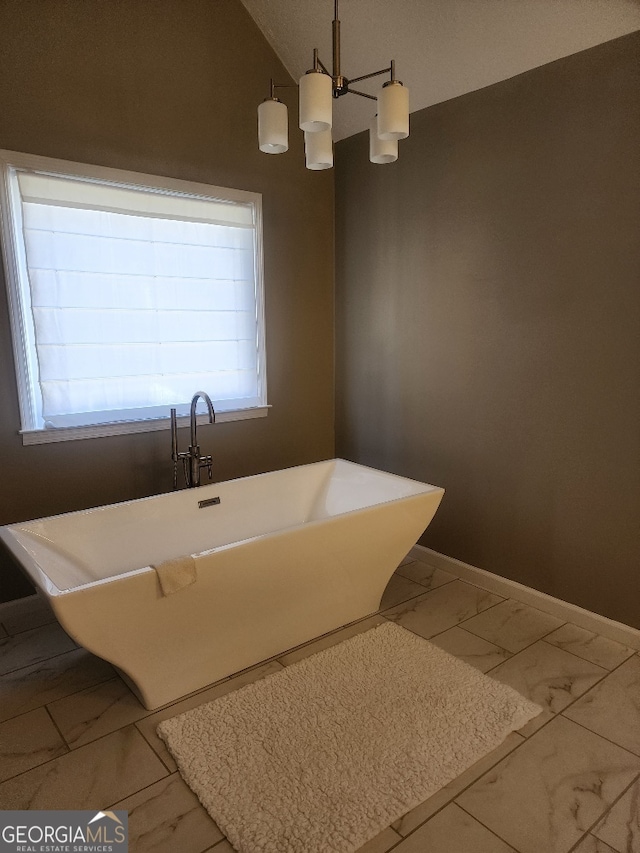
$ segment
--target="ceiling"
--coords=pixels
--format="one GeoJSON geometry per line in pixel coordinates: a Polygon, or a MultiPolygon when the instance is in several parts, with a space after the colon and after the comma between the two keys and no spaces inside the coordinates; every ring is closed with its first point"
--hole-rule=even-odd
{"type": "MultiPolygon", "coordinates": [[[[411,112],[486,86],[544,64],[640,29],[640,0],[340,0],[342,74],[348,77],[358,77],[389,65],[390,58],[396,59],[396,76],[409,88],[411,112]]],[[[295,80],[311,68],[313,47],[318,47],[320,58],[331,71],[333,0],[241,0],[295,80]]],[[[338,140],[366,129],[376,107],[372,101],[352,95],[340,98],[334,105],[334,140],[338,140]]],[[[387,76],[360,83],[357,87],[374,95],[387,76]]],[[[280,99],[290,103],[291,93],[284,93],[280,99]]]]}

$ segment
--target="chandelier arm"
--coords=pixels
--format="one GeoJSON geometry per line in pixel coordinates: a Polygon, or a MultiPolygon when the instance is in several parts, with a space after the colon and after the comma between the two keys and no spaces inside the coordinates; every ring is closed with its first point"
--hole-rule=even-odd
{"type": "Polygon", "coordinates": [[[318,56],[317,61],[317,62],[319,66],[322,70],[322,72],[328,76],[332,76],[322,61],[321,61],[318,56]]]}
{"type": "Polygon", "coordinates": [[[349,81],[351,83],[357,82],[377,76],[387,73],[391,72],[392,69],[390,65],[389,67],[364,75],[354,78],[350,78],[349,81]]]}
{"type": "Polygon", "coordinates": [[[373,95],[349,88],[346,92],[346,94],[353,94],[369,99],[376,101],[377,97],[373,95]]]}

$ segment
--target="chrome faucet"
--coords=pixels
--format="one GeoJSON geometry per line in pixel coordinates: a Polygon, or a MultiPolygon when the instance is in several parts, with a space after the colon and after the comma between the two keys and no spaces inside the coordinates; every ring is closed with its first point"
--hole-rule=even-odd
{"type": "Polygon", "coordinates": [[[197,421],[196,410],[199,398],[203,399],[207,406],[209,417],[209,423],[215,423],[215,411],[210,398],[206,392],[200,391],[192,397],[190,412],[190,433],[191,443],[187,451],[178,452],[176,408],[171,408],[171,427],[172,459],[174,463],[173,489],[177,489],[177,480],[178,462],[182,460],[185,479],[187,487],[195,487],[200,486],[200,469],[205,466],[208,470],[208,479],[212,480],[212,459],[211,455],[201,456],[197,438],[197,421]]]}

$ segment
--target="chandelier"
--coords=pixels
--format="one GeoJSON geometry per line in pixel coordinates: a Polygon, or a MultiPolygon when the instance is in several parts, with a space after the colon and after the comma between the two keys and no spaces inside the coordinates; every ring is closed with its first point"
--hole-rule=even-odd
{"type": "MultiPolygon", "coordinates": [[[[409,136],[409,91],[395,76],[395,61],[391,60],[390,67],[349,79],[341,74],[340,39],[340,21],[338,15],[338,0],[334,0],[334,18],[332,27],[333,67],[331,74],[319,58],[317,48],[313,52],[313,67],[299,79],[299,126],[304,132],[305,159],[307,168],[315,171],[333,167],[332,101],[349,93],[377,101],[377,113],[370,121],[369,134],[370,161],[374,163],[390,163],[398,159],[398,140],[409,136]],[[389,73],[389,77],[376,96],[351,88],[355,83],[389,73]]],[[[272,78],[269,95],[258,108],[258,128],[259,150],[269,154],[279,154],[288,151],[288,107],[275,96],[275,90],[296,86],[275,84],[272,78]]]]}

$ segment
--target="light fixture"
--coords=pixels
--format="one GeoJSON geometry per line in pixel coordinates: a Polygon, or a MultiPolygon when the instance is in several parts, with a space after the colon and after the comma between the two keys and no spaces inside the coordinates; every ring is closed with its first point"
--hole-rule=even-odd
{"type": "Polygon", "coordinates": [[[259,147],[261,151],[271,154],[285,153],[288,149],[288,113],[286,105],[274,96],[274,83],[271,79],[271,96],[258,106],[258,129],[259,147]]]}
{"type": "Polygon", "coordinates": [[[372,163],[385,163],[394,162],[398,157],[398,139],[386,140],[381,139],[378,134],[378,115],[371,120],[369,131],[369,140],[370,146],[369,158],[372,163]]]}
{"type": "Polygon", "coordinates": [[[332,124],[332,81],[330,77],[319,69],[314,68],[306,73],[299,81],[299,126],[302,131],[313,133],[331,130],[332,124]]]}
{"type": "MultiPolygon", "coordinates": [[[[338,0],[334,0],[334,18],[332,26],[333,74],[329,72],[319,58],[317,48],[313,53],[313,67],[299,80],[299,126],[304,131],[306,167],[314,171],[333,167],[332,124],[332,101],[346,94],[354,94],[377,102],[377,116],[370,122],[370,160],[374,163],[390,163],[398,159],[398,140],[409,136],[409,91],[395,76],[395,63],[393,59],[388,68],[350,79],[341,74],[340,39],[340,21],[338,15],[338,0]],[[352,84],[387,73],[391,76],[376,96],[351,88],[352,84]]],[[[288,150],[288,124],[287,107],[275,95],[275,89],[294,88],[289,85],[277,85],[271,80],[270,96],[258,107],[258,133],[260,150],[269,154],[282,153],[288,150]]]]}
{"type": "Polygon", "coordinates": [[[377,132],[381,140],[396,140],[406,138],[409,134],[409,114],[408,91],[400,82],[393,79],[384,84],[378,95],[378,109],[377,132]]]}
{"type": "Polygon", "coordinates": [[[325,131],[313,132],[305,131],[304,135],[305,155],[305,163],[307,168],[313,170],[321,170],[333,167],[333,148],[331,130],[323,130],[325,131]]]}

